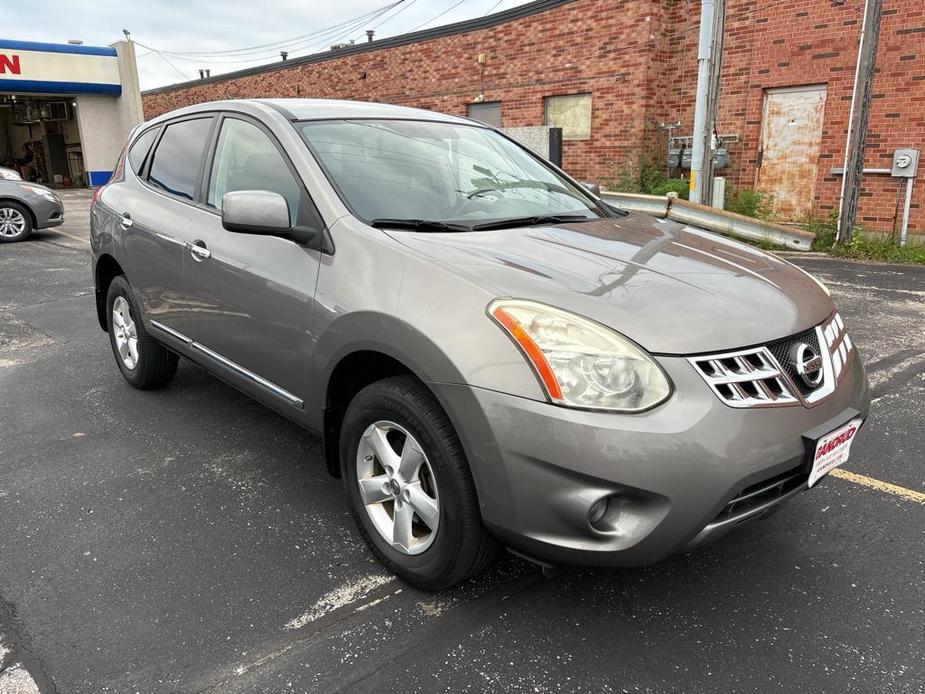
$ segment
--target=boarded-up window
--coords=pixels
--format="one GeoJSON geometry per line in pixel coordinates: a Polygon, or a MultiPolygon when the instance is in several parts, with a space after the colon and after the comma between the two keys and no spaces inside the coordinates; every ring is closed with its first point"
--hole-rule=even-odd
{"type": "Polygon", "coordinates": [[[500,128],[502,124],[502,113],[500,100],[495,102],[473,103],[468,105],[468,116],[473,119],[494,127],[500,128]]]}
{"type": "Polygon", "coordinates": [[[545,114],[545,125],[562,128],[564,140],[586,140],[591,138],[591,94],[577,94],[573,95],[552,96],[544,98],[545,114]]]}

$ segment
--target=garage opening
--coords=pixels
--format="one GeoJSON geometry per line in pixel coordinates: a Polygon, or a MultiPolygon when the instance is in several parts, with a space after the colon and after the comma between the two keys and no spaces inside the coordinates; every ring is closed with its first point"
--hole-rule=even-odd
{"type": "Polygon", "coordinates": [[[75,111],[76,105],[75,97],[66,95],[41,97],[26,95],[7,94],[0,96],[0,166],[17,171],[24,180],[41,183],[56,188],[78,187],[85,185],[86,181],[82,147],[75,111]]]}

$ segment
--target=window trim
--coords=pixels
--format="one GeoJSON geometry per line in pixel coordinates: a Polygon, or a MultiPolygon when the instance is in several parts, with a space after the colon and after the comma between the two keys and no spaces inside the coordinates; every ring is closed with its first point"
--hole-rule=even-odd
{"type": "Polygon", "coordinates": [[[589,91],[570,93],[560,94],[551,94],[543,96],[543,124],[546,126],[562,128],[563,132],[562,137],[563,142],[588,142],[592,140],[593,134],[593,94],[589,91]],[[548,121],[548,104],[551,99],[567,97],[581,97],[583,96],[588,97],[589,108],[588,121],[588,133],[587,137],[566,137],[565,130],[562,126],[552,126],[548,121]]]}
{"type": "Polygon", "coordinates": [[[224,121],[231,119],[243,121],[255,126],[267,136],[271,143],[277,150],[301,192],[300,207],[306,203],[309,216],[314,218],[314,222],[319,232],[319,241],[310,247],[321,249],[328,247],[328,252],[333,252],[333,244],[324,240],[329,238],[327,226],[308,188],[285,149],[271,130],[257,118],[241,112],[228,110],[215,112],[216,122],[211,133],[206,150],[205,160],[200,175],[196,207],[221,219],[221,209],[207,204],[208,188],[211,177],[218,142],[224,121]]]}
{"type": "Polygon", "coordinates": [[[141,178],[147,166],[149,157],[154,150],[154,146],[159,142],[160,136],[160,130],[164,127],[160,123],[153,126],[146,128],[139,132],[137,136],[131,140],[126,149],[126,158],[128,167],[136,178],[141,178]],[[131,165],[130,159],[131,151],[141,138],[152,131],[155,131],[155,137],[149,145],[145,153],[137,173],[131,165]]]}
{"type": "MultiPolygon", "coordinates": [[[[206,161],[204,157],[199,162],[199,177],[195,179],[194,195],[192,199],[177,195],[153,184],[149,180],[151,165],[154,157],[148,156],[143,167],[143,173],[138,175],[139,180],[149,189],[172,200],[194,207],[199,207],[198,201],[200,197],[201,173],[206,161]]],[[[161,129],[149,153],[155,154],[169,126],[191,120],[199,120],[208,118],[211,122],[209,132],[206,138],[206,147],[204,152],[208,152],[216,124],[216,112],[210,111],[205,111],[168,120],[158,124],[161,129]]]]}

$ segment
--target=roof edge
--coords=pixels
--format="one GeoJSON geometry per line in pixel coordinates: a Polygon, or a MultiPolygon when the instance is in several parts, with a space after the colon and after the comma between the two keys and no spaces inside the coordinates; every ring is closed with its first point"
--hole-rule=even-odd
{"type": "Polygon", "coordinates": [[[544,12],[560,6],[576,2],[576,0],[537,0],[511,9],[485,16],[369,42],[357,44],[334,51],[329,50],[300,57],[239,70],[211,77],[186,81],[142,91],[142,96],[173,92],[194,86],[212,84],[273,71],[289,69],[303,65],[323,62],[357,54],[398,47],[433,39],[471,32],[496,26],[544,12]]]}

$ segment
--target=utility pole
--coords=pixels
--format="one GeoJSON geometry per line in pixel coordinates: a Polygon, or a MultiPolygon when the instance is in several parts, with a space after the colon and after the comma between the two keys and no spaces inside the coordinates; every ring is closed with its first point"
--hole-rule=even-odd
{"type": "Polygon", "coordinates": [[[702,0],[698,49],[698,75],[692,143],[692,157],[690,187],[690,201],[710,205],[713,171],[714,137],[719,91],[719,78],[722,61],[723,39],[725,12],[725,0],[702,0]]]}
{"type": "Polygon", "coordinates": [[[849,117],[842,185],[839,203],[839,219],[836,243],[843,244],[850,240],[855,225],[864,159],[864,150],[867,130],[871,92],[874,74],[882,10],[882,0],[866,0],[860,38],[855,80],[849,117]]]}

